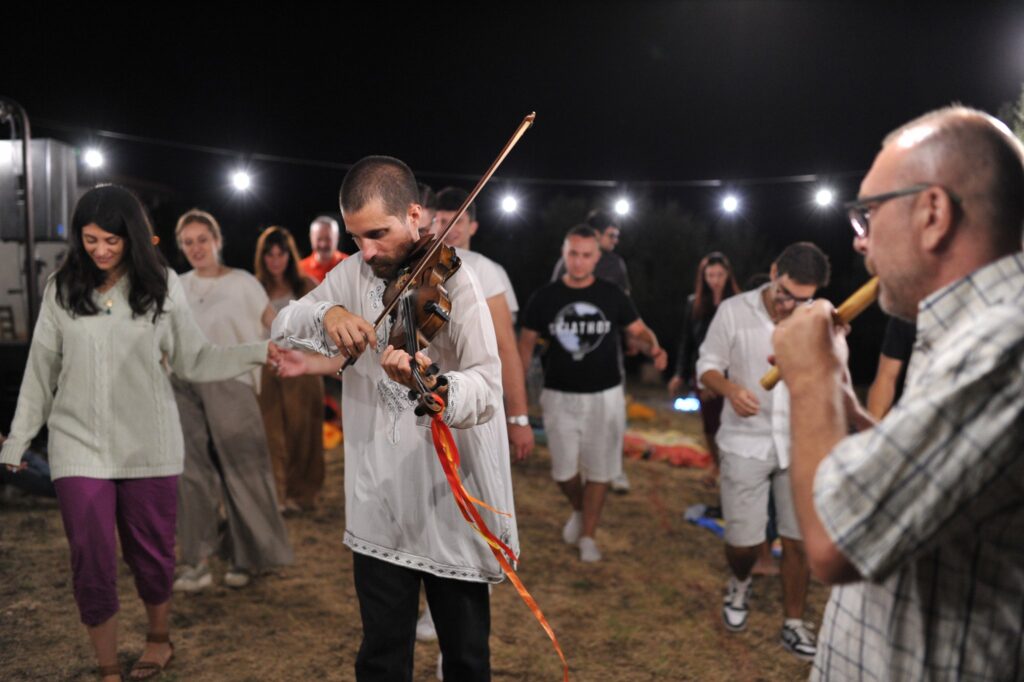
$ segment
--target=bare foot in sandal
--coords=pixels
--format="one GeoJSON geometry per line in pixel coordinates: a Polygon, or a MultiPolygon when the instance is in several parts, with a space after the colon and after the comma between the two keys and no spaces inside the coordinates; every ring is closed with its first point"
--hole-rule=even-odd
{"type": "Polygon", "coordinates": [[[132,668],[129,674],[129,680],[143,680],[151,678],[163,672],[172,660],[174,653],[174,648],[168,634],[147,634],[144,652],[132,668]]]}

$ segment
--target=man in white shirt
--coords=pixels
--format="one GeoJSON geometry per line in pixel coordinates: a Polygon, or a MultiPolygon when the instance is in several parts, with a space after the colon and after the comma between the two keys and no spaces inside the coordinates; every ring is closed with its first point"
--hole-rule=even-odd
{"type": "MultiPolygon", "coordinates": [[[[354,578],[365,633],[356,662],[357,680],[406,679],[412,675],[418,593],[422,582],[435,620],[447,679],[490,679],[488,584],[503,581],[503,573],[488,544],[463,520],[435,451],[427,418],[413,415],[411,356],[388,345],[390,321],[375,332],[372,323],[383,309],[382,296],[417,241],[421,210],[415,178],[406,165],[395,158],[375,156],[360,160],[347,174],[339,194],[345,226],[361,251],[336,267],[316,290],[285,308],[275,320],[271,336],[279,342],[328,355],[359,358],[345,373],[344,392],[346,527],[344,542],[354,553],[354,578]]],[[[447,381],[443,419],[451,427],[461,456],[463,479],[472,495],[509,514],[505,517],[481,508],[480,513],[495,536],[518,553],[498,353],[493,324],[479,284],[470,268],[460,268],[445,282],[451,302],[451,319],[414,360],[423,368],[436,361],[447,381]]],[[[338,368],[341,357],[328,361],[292,352],[285,359],[284,373],[338,368]]],[[[434,377],[427,377],[430,390],[441,390],[434,377]]]]}
{"type": "Polygon", "coordinates": [[[716,440],[720,453],[720,489],[725,528],[726,557],[731,571],[723,612],[724,627],[733,632],[745,630],[749,612],[747,604],[752,569],[767,535],[769,491],[773,492],[782,549],[781,575],[785,619],[781,642],[791,652],[804,659],[814,658],[815,640],[802,619],[809,576],[793,507],[789,481],[789,399],[784,385],[769,393],[760,386],[759,378],[770,369],[771,335],[777,322],[789,316],[797,305],[812,300],[818,288],[828,284],[830,270],[827,258],[813,243],[801,242],[788,246],[770,267],[770,282],[755,290],[726,299],[717,310],[701,348],[696,372],[701,385],[727,398],[716,440]]]}
{"type": "MultiPolygon", "coordinates": [[[[494,326],[502,369],[502,385],[505,399],[510,445],[514,461],[524,460],[532,451],[534,446],[534,436],[527,417],[527,397],[525,385],[525,374],[521,364],[513,325],[519,307],[513,287],[504,268],[486,256],[470,250],[471,239],[480,227],[476,218],[476,205],[471,203],[467,210],[451,229],[446,238],[446,244],[455,248],[464,265],[470,266],[480,282],[494,326]]],[[[468,195],[467,191],[449,186],[437,193],[437,207],[434,223],[434,231],[439,232],[446,227],[468,195]]]]}

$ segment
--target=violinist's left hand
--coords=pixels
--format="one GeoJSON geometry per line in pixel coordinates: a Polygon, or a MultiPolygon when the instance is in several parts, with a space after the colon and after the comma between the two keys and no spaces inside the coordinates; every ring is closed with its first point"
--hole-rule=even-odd
{"type": "MultiPolygon", "coordinates": [[[[384,350],[381,361],[381,365],[388,377],[394,381],[411,389],[418,390],[419,388],[412,374],[411,357],[405,350],[388,345],[384,350]]],[[[428,387],[432,387],[437,380],[433,377],[426,377],[425,372],[432,363],[429,357],[422,352],[416,352],[416,361],[428,387]]]]}

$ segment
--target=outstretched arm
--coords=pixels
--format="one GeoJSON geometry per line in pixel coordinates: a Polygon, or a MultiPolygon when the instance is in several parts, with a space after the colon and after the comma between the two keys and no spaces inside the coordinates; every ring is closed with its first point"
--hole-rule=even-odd
{"type": "Polygon", "coordinates": [[[660,371],[665,369],[667,365],[667,353],[660,345],[654,332],[640,319],[636,319],[624,329],[627,335],[639,343],[641,351],[653,359],[655,368],[660,371]]]}
{"type": "MultiPolygon", "coordinates": [[[[506,296],[502,293],[486,299],[493,321],[501,366],[502,383],[507,416],[527,416],[528,410],[525,382],[525,370],[521,363],[506,296]]],[[[508,426],[508,434],[513,461],[520,461],[526,458],[534,449],[534,435],[529,425],[510,424],[508,426]]]]}
{"type": "Polygon", "coordinates": [[[316,353],[309,353],[292,349],[278,349],[272,355],[271,363],[279,376],[284,377],[294,377],[304,375],[335,375],[345,360],[346,356],[327,357],[316,353]]]}
{"type": "Polygon", "coordinates": [[[534,350],[539,336],[538,332],[528,328],[522,327],[520,331],[518,342],[519,357],[521,364],[521,368],[524,373],[524,382],[525,380],[525,373],[528,369],[532,361],[534,350]]]}

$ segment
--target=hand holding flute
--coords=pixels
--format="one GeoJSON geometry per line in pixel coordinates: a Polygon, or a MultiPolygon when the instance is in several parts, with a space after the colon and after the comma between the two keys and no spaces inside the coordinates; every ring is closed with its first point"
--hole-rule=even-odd
{"type": "MultiPolygon", "coordinates": [[[[878,278],[872,278],[831,313],[831,325],[847,324],[872,304],[878,297],[878,278]]],[[[780,379],[779,363],[779,352],[779,348],[776,343],[776,366],[772,367],[760,380],[762,387],[771,391],[780,379]]],[[[811,319],[799,320],[816,314],[805,309],[796,311],[792,317],[781,325],[790,330],[796,325],[810,325],[808,332],[814,329],[811,319]]],[[[813,339],[808,338],[801,349],[793,355],[803,355],[802,362],[814,361],[817,356],[813,353],[808,354],[806,350],[813,350],[815,345],[813,339]]],[[[820,316],[827,302],[812,303],[811,309],[817,306],[816,312],[820,316]]],[[[774,344],[779,335],[778,330],[772,339],[774,344]]],[[[831,330],[826,326],[825,330],[831,334],[831,330]]],[[[817,331],[822,331],[819,324],[817,331]]]]}

